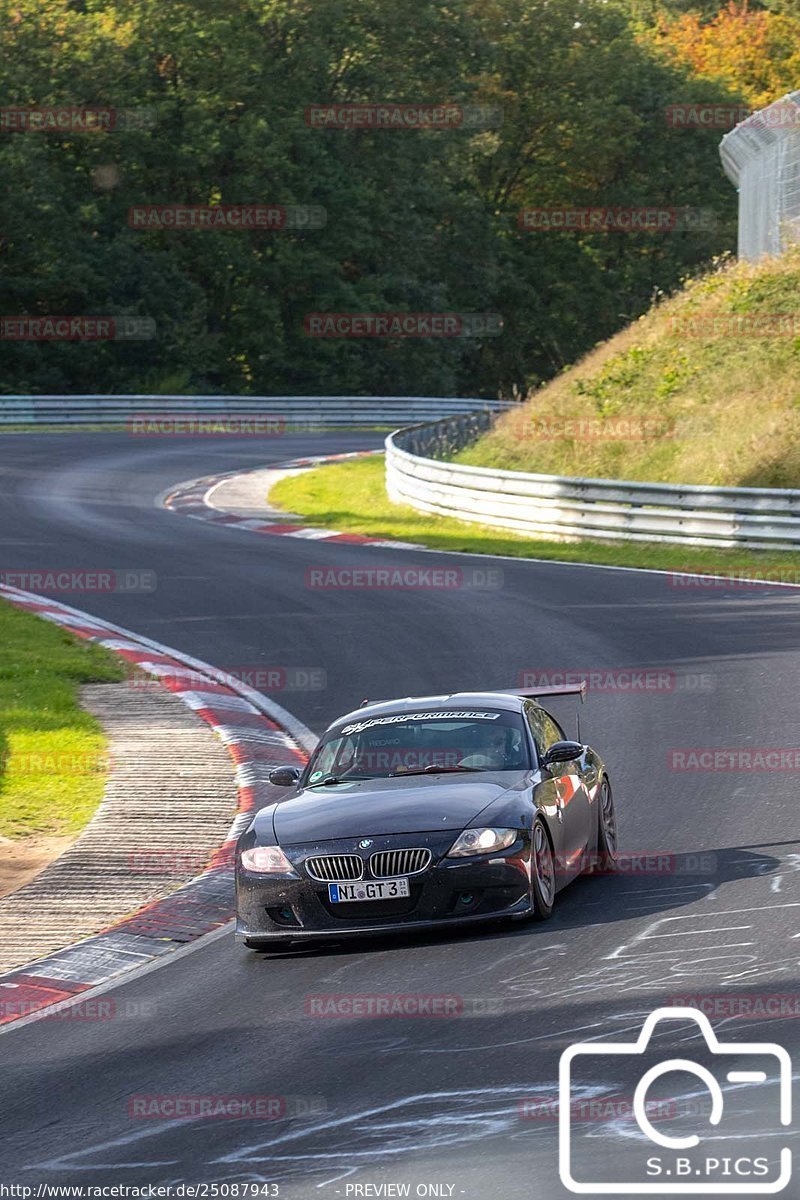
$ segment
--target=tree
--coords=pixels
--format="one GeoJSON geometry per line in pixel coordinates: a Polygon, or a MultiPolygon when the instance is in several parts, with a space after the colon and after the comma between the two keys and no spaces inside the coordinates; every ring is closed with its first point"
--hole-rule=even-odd
{"type": "Polygon", "coordinates": [[[105,131],[1,134],[0,165],[12,186],[0,201],[0,312],[7,314],[140,314],[156,322],[152,342],[72,343],[5,342],[3,391],[162,391],[491,394],[514,391],[551,375],[648,306],[654,287],[670,288],[692,267],[733,244],[735,194],[718,167],[717,135],[668,128],[664,108],[690,94],[730,101],[731,93],[717,83],[694,84],[689,67],[642,39],[628,9],[596,0],[462,0],[420,6],[417,0],[195,0],[82,0],[0,0],[5,49],[0,74],[7,105],[98,104],[155,114],[155,126],[105,131]],[[528,234],[517,229],[518,210],[535,205],[697,206],[718,211],[718,229],[680,234],[528,234]],[[437,339],[313,339],[303,329],[308,312],[399,312],[500,313],[505,324],[502,336],[437,339]],[[131,205],[259,203],[324,208],[324,228],[275,231],[130,228],[131,205]],[[342,130],[310,127],[305,114],[311,104],[386,102],[485,106],[488,128],[342,130]]]}
{"type": "Polygon", "coordinates": [[[750,7],[746,1],[731,0],[710,20],[704,20],[699,12],[687,12],[675,18],[661,14],[654,31],[654,40],[674,63],[687,64],[698,77],[717,82],[739,94],[755,109],[766,106],[800,84],[800,19],[789,12],[776,12],[750,7]]]}

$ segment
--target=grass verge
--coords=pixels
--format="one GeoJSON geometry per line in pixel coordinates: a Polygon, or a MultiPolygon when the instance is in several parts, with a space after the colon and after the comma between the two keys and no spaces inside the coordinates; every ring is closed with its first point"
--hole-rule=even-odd
{"type": "Polygon", "coordinates": [[[102,796],[107,775],[107,741],[97,721],[78,705],[78,688],[82,683],[119,681],[125,677],[125,669],[114,655],[102,648],[77,639],[57,626],[0,600],[0,836],[16,839],[33,834],[73,834],[89,820],[102,796]]]}
{"type": "Polygon", "coordinates": [[[317,468],[279,481],[270,491],[270,502],[299,514],[319,526],[381,538],[408,541],[443,550],[634,567],[800,581],[799,554],[669,546],[653,543],[603,543],[592,541],[566,543],[534,539],[444,517],[427,516],[407,506],[393,504],[387,498],[384,485],[384,458],[377,456],[317,468]]]}
{"type": "Polygon", "coordinates": [[[777,258],[719,263],[706,273],[689,280],[673,297],[661,298],[648,312],[544,387],[532,393],[524,404],[501,417],[487,434],[456,456],[461,463],[532,472],[690,484],[791,488],[800,487],[800,402],[797,385],[800,360],[800,246],[777,258]]]}

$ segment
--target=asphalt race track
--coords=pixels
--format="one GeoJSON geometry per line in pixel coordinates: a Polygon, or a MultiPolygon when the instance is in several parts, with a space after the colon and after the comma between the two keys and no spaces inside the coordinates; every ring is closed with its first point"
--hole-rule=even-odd
{"type": "MultiPolygon", "coordinates": [[[[615,790],[623,851],[662,856],[661,864],[583,880],[560,895],[553,921],[456,935],[307,948],[285,954],[255,955],[235,946],[229,931],[113,989],[113,1020],[44,1019],[0,1036],[1,1184],[270,1183],[287,1199],[410,1194],[506,1200],[561,1198],[555,1113],[560,1053],[574,1041],[634,1039],[648,1013],[678,996],[728,996],[732,1007],[712,1023],[722,1040],[774,1042],[800,1051],[797,1018],[736,1019],[733,1003],[799,995],[800,825],[797,771],[675,771],[670,750],[703,747],[792,747],[798,745],[800,591],[772,588],[676,588],[665,575],[265,537],[181,518],[156,507],[155,498],[171,485],[193,477],[310,454],[377,447],[379,435],[344,433],[256,440],[227,438],[134,439],[123,434],[0,435],[0,569],[124,568],[155,571],[158,585],[152,593],[59,594],[55,597],[223,668],[271,666],[323,669],[328,686],[273,695],[314,731],[363,699],[517,684],[523,670],[663,668],[671,684],[637,694],[593,693],[583,711],[583,736],[606,756],[615,790]],[[499,587],[402,590],[325,590],[306,586],[307,567],[354,566],[496,568],[499,587]],[[131,1096],[282,1097],[275,1118],[166,1120],[129,1114],[131,1096]],[[332,995],[455,996],[457,1011],[450,1017],[318,1017],[309,998],[332,995]]],[[[778,1124],[775,1087],[768,1083],[730,1088],[729,1153],[775,1157],[793,1135],[778,1124]]],[[[586,1178],[616,1180],[642,1147],[624,1121],[583,1114],[574,1154],[586,1178]]],[[[689,1022],[663,1032],[662,1058],[689,1054],[689,1022]]],[[[665,1097],[695,1097],[699,1081],[685,1074],[665,1097]]],[[[573,733],[573,706],[561,701],[555,710],[573,733]]],[[[594,1074],[584,1096],[600,1094],[605,1076],[594,1074]]],[[[611,1088],[619,1101],[632,1077],[611,1088]]],[[[708,1118],[700,1098],[695,1125],[708,1118]]],[[[800,1197],[797,1180],[782,1194],[800,1197]]]]}

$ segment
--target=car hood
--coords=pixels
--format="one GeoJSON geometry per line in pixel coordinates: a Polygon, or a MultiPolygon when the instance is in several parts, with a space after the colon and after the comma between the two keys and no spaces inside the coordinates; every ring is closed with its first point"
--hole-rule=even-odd
{"type": "Polygon", "coordinates": [[[457,833],[506,792],[526,787],[527,773],[523,771],[504,771],[432,778],[427,776],[357,781],[306,790],[277,804],[273,812],[274,830],[278,843],[286,846],[299,843],[349,837],[453,830],[457,833]]]}

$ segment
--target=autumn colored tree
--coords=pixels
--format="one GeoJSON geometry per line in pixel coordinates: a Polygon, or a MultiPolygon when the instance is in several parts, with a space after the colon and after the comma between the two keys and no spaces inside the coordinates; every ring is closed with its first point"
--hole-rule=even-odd
{"type": "Polygon", "coordinates": [[[673,62],[685,64],[699,77],[717,82],[741,95],[753,108],[761,107],[800,87],[800,20],[789,11],[778,12],[750,6],[746,0],[731,0],[711,19],[707,21],[699,11],[686,12],[677,16],[664,12],[658,16],[655,27],[646,37],[662,47],[673,62]]]}

